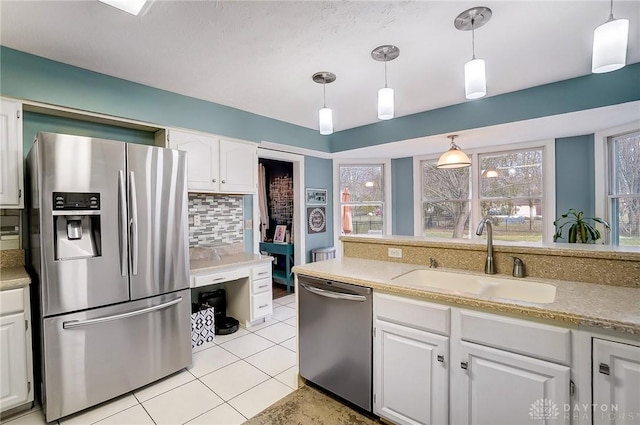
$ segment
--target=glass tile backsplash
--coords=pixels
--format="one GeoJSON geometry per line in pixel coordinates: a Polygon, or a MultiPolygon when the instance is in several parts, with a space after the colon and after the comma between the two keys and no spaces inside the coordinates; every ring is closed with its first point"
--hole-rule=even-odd
{"type": "Polygon", "coordinates": [[[243,197],[239,195],[221,195],[189,193],[188,198],[189,226],[189,247],[205,247],[218,244],[227,244],[240,243],[244,241],[243,218],[243,197]]]}

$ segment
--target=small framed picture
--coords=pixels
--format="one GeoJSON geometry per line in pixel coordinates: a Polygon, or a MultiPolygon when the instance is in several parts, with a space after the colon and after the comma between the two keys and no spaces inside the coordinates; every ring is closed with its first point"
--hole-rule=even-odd
{"type": "Polygon", "coordinates": [[[306,188],[306,205],[327,205],[327,189],[320,189],[306,188]]]}
{"type": "Polygon", "coordinates": [[[277,225],[275,229],[275,231],[273,241],[276,243],[285,243],[286,225],[277,225]]]}

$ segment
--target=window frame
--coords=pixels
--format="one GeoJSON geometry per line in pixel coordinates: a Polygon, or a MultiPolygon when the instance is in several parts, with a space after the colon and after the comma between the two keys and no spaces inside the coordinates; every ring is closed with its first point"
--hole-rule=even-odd
{"type": "MultiPolygon", "coordinates": [[[[544,139],[537,141],[523,142],[506,145],[500,145],[490,146],[473,149],[463,149],[471,159],[471,184],[470,191],[471,211],[469,225],[470,240],[477,240],[482,238],[475,235],[475,229],[482,218],[480,213],[481,209],[480,186],[480,173],[479,154],[500,154],[532,149],[542,149],[543,161],[543,187],[542,191],[543,207],[542,242],[552,242],[555,230],[553,223],[556,214],[555,207],[556,203],[555,182],[555,139],[544,139]]],[[[438,159],[441,153],[413,157],[414,197],[414,236],[424,237],[422,226],[423,219],[422,202],[422,161],[438,159]]]]}
{"type": "Polygon", "coordinates": [[[613,174],[614,168],[611,163],[613,157],[611,140],[615,137],[640,130],[640,119],[629,123],[600,131],[594,134],[594,150],[595,168],[594,172],[595,182],[595,211],[596,217],[600,217],[607,221],[611,226],[611,232],[604,232],[602,238],[605,245],[614,246],[620,246],[613,244],[612,234],[618,227],[617,222],[613,223],[612,210],[612,200],[620,195],[613,195],[613,174]]]}
{"type": "Polygon", "coordinates": [[[340,175],[340,166],[347,166],[351,165],[356,166],[369,165],[382,166],[383,192],[383,231],[382,236],[387,236],[392,234],[392,222],[391,187],[392,189],[391,160],[388,158],[370,158],[358,159],[341,158],[337,159],[333,159],[333,179],[334,209],[333,213],[334,219],[334,245],[336,248],[336,258],[342,257],[342,245],[339,239],[341,236],[341,198],[340,175]]]}

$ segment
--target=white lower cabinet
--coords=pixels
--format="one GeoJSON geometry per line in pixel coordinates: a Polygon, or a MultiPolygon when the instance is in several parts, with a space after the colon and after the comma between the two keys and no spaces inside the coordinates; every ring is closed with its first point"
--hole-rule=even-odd
{"type": "Polygon", "coordinates": [[[564,406],[570,402],[570,367],[463,341],[460,345],[459,357],[460,362],[451,366],[459,369],[459,373],[451,374],[456,381],[452,386],[456,389],[455,400],[452,399],[452,422],[458,424],[493,425],[536,424],[569,424],[569,420],[565,417],[564,406]]]}
{"type": "Polygon", "coordinates": [[[33,389],[31,384],[33,380],[32,363],[29,299],[28,289],[20,288],[0,292],[0,412],[20,407],[33,401],[33,389]]]}
{"type": "Polygon", "coordinates": [[[593,337],[592,369],[593,389],[593,404],[595,408],[593,412],[593,425],[608,424],[624,425],[640,424],[640,346],[605,340],[593,337]]]}
{"type": "Polygon", "coordinates": [[[376,319],[375,324],[374,351],[375,372],[374,381],[374,405],[375,413],[398,424],[446,424],[448,420],[448,369],[447,365],[449,338],[404,326],[376,319]]]}
{"type": "Polygon", "coordinates": [[[374,371],[374,413],[395,424],[423,425],[464,424],[474,425],[565,424],[571,423],[564,409],[571,404],[571,333],[570,329],[492,314],[457,308],[389,294],[374,293],[374,341],[373,345],[374,371]]]}

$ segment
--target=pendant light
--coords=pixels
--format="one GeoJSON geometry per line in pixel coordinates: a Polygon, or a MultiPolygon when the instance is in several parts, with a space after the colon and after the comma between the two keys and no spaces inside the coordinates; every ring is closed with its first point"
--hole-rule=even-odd
{"type": "Polygon", "coordinates": [[[469,157],[464,153],[454,141],[454,139],[458,137],[458,135],[450,135],[446,137],[451,139],[450,149],[441,155],[437,163],[437,168],[442,169],[449,169],[469,167],[471,164],[469,157]]]}
{"type": "Polygon", "coordinates": [[[387,87],[387,62],[396,59],[399,55],[399,48],[392,45],[383,45],[375,48],[371,53],[372,58],[375,60],[384,62],[385,76],[385,87],[378,90],[378,118],[382,120],[391,120],[394,116],[394,89],[387,87]]]}
{"type": "Polygon", "coordinates": [[[485,61],[482,59],[477,59],[475,55],[475,30],[481,27],[489,21],[492,15],[492,11],[487,7],[474,7],[461,13],[455,18],[454,23],[455,28],[462,31],[472,31],[472,59],[464,65],[465,79],[465,97],[468,99],[475,99],[480,98],[486,95],[486,78],[485,61]]]}
{"type": "Polygon", "coordinates": [[[326,107],[326,84],[333,83],[336,79],[336,75],[330,72],[318,72],[312,75],[313,81],[323,85],[323,107],[319,111],[319,131],[321,135],[329,135],[333,133],[332,109],[326,107]]]}
{"type": "Polygon", "coordinates": [[[604,73],[617,70],[625,66],[626,60],[629,26],[629,19],[615,19],[613,16],[613,0],[610,1],[610,14],[608,20],[594,30],[592,64],[592,73],[604,73]]]}

